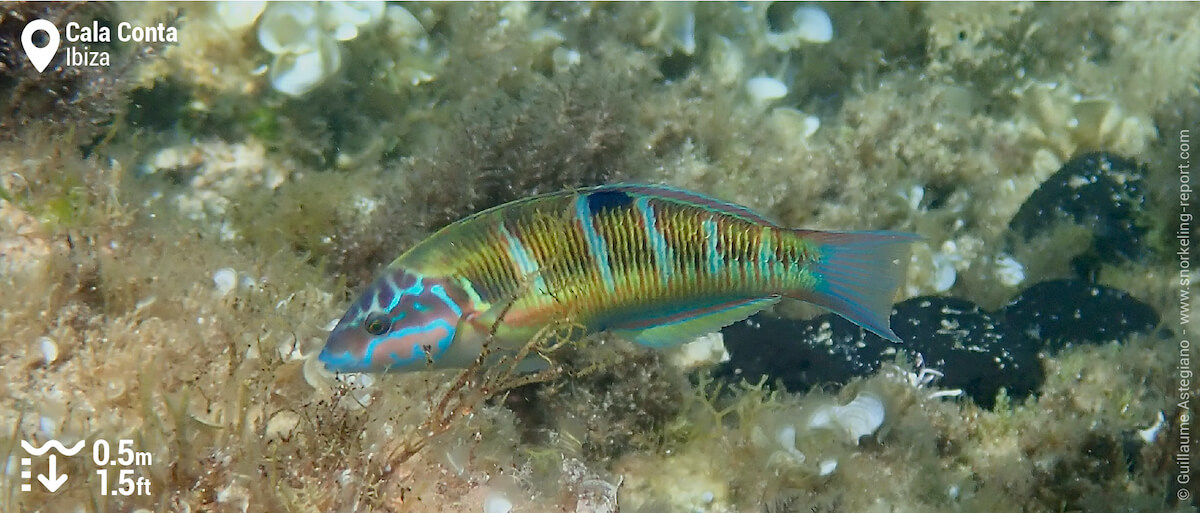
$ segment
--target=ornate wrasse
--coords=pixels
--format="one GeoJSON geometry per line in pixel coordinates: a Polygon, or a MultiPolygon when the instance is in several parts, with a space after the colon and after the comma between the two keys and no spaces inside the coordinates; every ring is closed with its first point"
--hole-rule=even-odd
{"type": "Polygon", "coordinates": [[[899,341],[887,324],[893,297],[902,280],[914,235],[887,231],[833,232],[784,228],[746,208],[679,189],[652,185],[610,185],[536,196],[495,207],[449,225],[398,257],[361,295],[334,328],[319,358],[331,371],[397,371],[468,366],[477,359],[490,335],[500,351],[518,349],[547,324],[568,318],[589,332],[609,331],[654,348],[685,342],[738,321],[788,296],[820,305],[887,339],[899,341]]]}

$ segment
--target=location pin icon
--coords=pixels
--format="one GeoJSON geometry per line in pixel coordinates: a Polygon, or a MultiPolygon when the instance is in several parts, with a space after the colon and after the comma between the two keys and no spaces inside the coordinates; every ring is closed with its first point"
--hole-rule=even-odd
{"type": "Polygon", "coordinates": [[[56,54],[60,41],[60,35],[54,24],[44,19],[37,19],[27,24],[22,33],[22,46],[30,61],[39,72],[44,70],[56,54]],[[47,33],[48,45],[39,48],[33,44],[33,34],[41,29],[47,33]]]}

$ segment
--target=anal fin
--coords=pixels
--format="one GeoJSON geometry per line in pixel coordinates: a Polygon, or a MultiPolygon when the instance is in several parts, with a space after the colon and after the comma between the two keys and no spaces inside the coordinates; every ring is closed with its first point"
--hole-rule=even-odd
{"type": "Polygon", "coordinates": [[[608,330],[619,336],[652,348],[663,348],[688,342],[700,336],[717,331],[724,327],[748,317],[780,301],[779,295],[761,298],[743,299],[684,310],[669,317],[624,325],[611,326],[608,330]]]}

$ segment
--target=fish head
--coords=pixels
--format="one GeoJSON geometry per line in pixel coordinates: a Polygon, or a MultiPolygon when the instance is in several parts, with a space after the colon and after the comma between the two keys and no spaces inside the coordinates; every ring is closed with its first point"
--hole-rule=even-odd
{"type": "Polygon", "coordinates": [[[337,372],[397,372],[456,366],[442,358],[450,349],[464,315],[472,312],[467,294],[453,280],[426,276],[400,268],[390,268],[373,282],[350,307],[330,334],[319,358],[329,370],[337,372]]]}

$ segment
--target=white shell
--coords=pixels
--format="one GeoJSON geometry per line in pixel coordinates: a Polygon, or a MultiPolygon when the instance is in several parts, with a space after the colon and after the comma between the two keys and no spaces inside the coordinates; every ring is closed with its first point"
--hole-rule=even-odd
{"type": "Polygon", "coordinates": [[[808,424],[808,428],[826,428],[845,432],[856,445],[861,437],[873,434],[883,423],[886,412],[882,401],[874,395],[869,393],[861,393],[845,406],[824,406],[816,410],[810,418],[808,424]]]}
{"type": "Polygon", "coordinates": [[[681,50],[687,55],[692,55],[696,50],[694,2],[657,2],[653,4],[658,18],[650,32],[643,37],[643,44],[659,45],[669,53],[674,53],[675,50],[681,50]]]}
{"type": "Polygon", "coordinates": [[[801,40],[814,43],[827,43],[833,38],[833,28],[831,19],[823,9],[813,6],[805,6],[795,10],[792,16],[795,27],[794,31],[801,40]]]}
{"type": "Polygon", "coordinates": [[[1022,264],[1011,256],[1007,255],[1002,255],[995,260],[997,265],[996,272],[996,276],[998,280],[1005,285],[1014,287],[1022,283],[1025,279],[1025,272],[1022,264]]]}
{"type": "Polygon", "coordinates": [[[483,503],[483,513],[510,513],[513,509],[513,504],[500,492],[493,491],[486,496],[483,503]]]}
{"type": "Polygon", "coordinates": [[[1154,443],[1161,429],[1165,424],[1165,418],[1163,412],[1158,411],[1155,424],[1145,429],[1138,430],[1138,435],[1145,443],[1150,444],[1154,443]]]}
{"type": "Polygon", "coordinates": [[[231,268],[223,268],[214,272],[213,279],[215,289],[217,296],[224,296],[233,290],[237,284],[237,274],[235,270],[231,268]]]}
{"type": "Polygon", "coordinates": [[[814,43],[819,44],[829,42],[833,36],[833,29],[832,22],[828,15],[823,9],[813,6],[803,6],[795,9],[791,15],[791,26],[781,32],[768,30],[764,36],[767,44],[779,51],[787,51],[798,47],[804,43],[814,43]]]}
{"type": "Polygon", "coordinates": [[[288,2],[270,5],[261,16],[257,32],[258,41],[264,49],[275,55],[311,52],[315,50],[321,33],[315,6],[310,4],[288,2]]]}
{"type": "Polygon", "coordinates": [[[790,141],[795,138],[806,139],[813,135],[820,127],[820,120],[818,117],[806,114],[796,109],[787,107],[777,107],[771,111],[771,118],[776,124],[777,128],[783,136],[790,141]]]}
{"type": "Polygon", "coordinates": [[[955,284],[957,276],[957,264],[963,260],[963,257],[956,242],[952,240],[947,240],[941,246],[939,252],[934,254],[932,258],[932,262],[934,269],[934,289],[938,292],[944,292],[948,290],[955,284]]]}
{"type": "Polygon", "coordinates": [[[680,42],[681,47],[686,55],[693,55],[696,49],[695,34],[695,18],[694,11],[689,8],[684,11],[682,22],[676,26],[676,37],[680,42]]]}
{"type": "Polygon", "coordinates": [[[216,10],[220,22],[226,27],[233,30],[245,29],[248,28],[256,22],[266,6],[266,2],[261,0],[254,0],[252,1],[222,1],[217,3],[216,10]]]}
{"type": "Polygon", "coordinates": [[[43,362],[46,367],[54,363],[59,358],[59,352],[57,344],[53,340],[48,337],[43,336],[38,338],[38,344],[43,356],[43,362]]]}
{"type": "Polygon", "coordinates": [[[409,11],[403,7],[398,5],[388,5],[385,10],[385,16],[387,20],[386,27],[389,37],[394,39],[417,38],[425,35],[425,31],[420,21],[409,11]]]}
{"type": "Polygon", "coordinates": [[[308,356],[302,365],[302,374],[306,383],[314,389],[323,393],[331,388],[335,383],[334,377],[320,362],[315,353],[308,356]]]}
{"type": "Polygon", "coordinates": [[[809,115],[804,118],[804,130],[801,134],[806,138],[812,136],[820,127],[820,119],[816,116],[809,115]]]}
{"type": "Polygon", "coordinates": [[[690,342],[684,344],[674,351],[671,359],[674,364],[682,368],[689,369],[709,366],[728,361],[730,356],[723,342],[723,335],[719,331],[701,336],[690,342]]]}
{"type": "Polygon", "coordinates": [[[330,31],[334,38],[340,41],[354,40],[359,34],[359,28],[366,27],[382,19],[385,6],[383,1],[377,0],[370,1],[350,1],[322,3],[322,22],[330,31]]]}
{"type": "Polygon", "coordinates": [[[317,39],[317,48],[308,52],[277,55],[271,67],[269,76],[273,87],[277,90],[294,97],[299,97],[317,87],[323,80],[337,71],[340,67],[341,59],[340,50],[335,40],[328,36],[320,35],[317,39]]]}
{"type": "Polygon", "coordinates": [[[776,440],[783,448],[789,452],[793,452],[797,450],[795,446],[795,442],[796,430],[794,426],[790,425],[785,425],[778,430],[776,434],[776,440]]]}
{"type": "Polygon", "coordinates": [[[792,425],[788,424],[780,428],[776,433],[776,440],[784,450],[792,459],[795,463],[803,463],[807,457],[801,452],[795,447],[796,432],[796,428],[792,425]]]}
{"type": "Polygon", "coordinates": [[[957,276],[957,272],[952,258],[940,253],[933,256],[934,278],[933,288],[936,292],[946,292],[955,284],[957,276]]]}
{"type": "Polygon", "coordinates": [[[750,78],[746,85],[747,91],[751,97],[757,102],[763,103],[778,99],[787,95],[788,89],[786,85],[781,81],[774,78],[763,76],[750,78]]]}
{"type": "Polygon", "coordinates": [[[825,476],[830,474],[836,470],[838,464],[837,460],[832,459],[828,459],[821,462],[819,466],[819,476],[825,476]]]}

